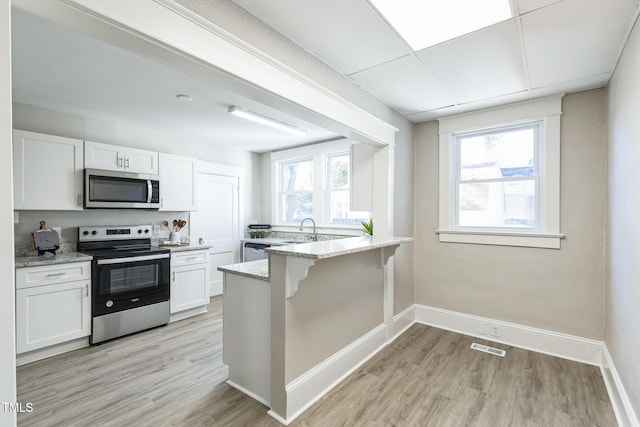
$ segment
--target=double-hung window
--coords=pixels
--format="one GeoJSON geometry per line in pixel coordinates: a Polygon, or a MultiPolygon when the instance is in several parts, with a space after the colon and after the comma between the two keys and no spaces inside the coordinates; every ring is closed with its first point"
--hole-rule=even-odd
{"type": "Polygon", "coordinates": [[[551,248],[559,248],[561,235],[559,231],[559,174],[561,97],[553,97],[440,120],[440,223],[438,232],[442,242],[472,243],[551,248]]]}
{"type": "Polygon", "coordinates": [[[313,174],[314,162],[312,157],[284,161],[280,162],[278,170],[279,179],[278,204],[279,222],[286,223],[299,222],[304,218],[313,216],[313,197],[314,183],[313,174]]]}
{"type": "Polygon", "coordinates": [[[348,227],[360,228],[360,222],[369,220],[370,212],[357,212],[350,209],[350,172],[351,165],[349,147],[351,143],[347,140],[313,145],[272,153],[273,203],[273,218],[276,218],[275,225],[297,225],[306,217],[312,217],[318,226],[337,228],[348,227]]]}

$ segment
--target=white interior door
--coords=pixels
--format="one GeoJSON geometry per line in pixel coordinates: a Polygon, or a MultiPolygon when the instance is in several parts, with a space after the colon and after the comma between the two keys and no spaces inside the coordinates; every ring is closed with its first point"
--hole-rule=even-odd
{"type": "Polygon", "coordinates": [[[210,296],[222,294],[222,273],[217,270],[217,266],[231,264],[239,261],[239,177],[225,176],[207,173],[198,173],[198,195],[196,225],[197,238],[205,244],[212,246],[209,253],[210,271],[210,296]]]}

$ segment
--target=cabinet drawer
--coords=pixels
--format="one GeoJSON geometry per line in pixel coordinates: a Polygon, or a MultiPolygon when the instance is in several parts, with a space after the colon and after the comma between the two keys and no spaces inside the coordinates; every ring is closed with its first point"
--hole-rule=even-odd
{"type": "Polygon", "coordinates": [[[78,262],[76,263],[56,264],[56,265],[33,267],[20,268],[16,269],[16,289],[24,289],[39,286],[81,280],[86,280],[90,279],[91,273],[91,262],[78,262]]]}
{"type": "Polygon", "coordinates": [[[200,250],[196,251],[189,251],[174,253],[171,254],[171,266],[173,267],[183,265],[188,265],[195,264],[204,263],[208,262],[208,250],[200,250]]]}

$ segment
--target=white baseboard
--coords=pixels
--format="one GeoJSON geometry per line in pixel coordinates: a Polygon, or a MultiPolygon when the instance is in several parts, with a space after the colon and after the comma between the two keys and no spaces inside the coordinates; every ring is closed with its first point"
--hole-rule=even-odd
{"type": "Polygon", "coordinates": [[[601,369],[602,375],[619,427],[636,427],[640,426],[640,422],[633,408],[620,377],[616,369],[606,344],[602,348],[603,355],[601,369]]]}
{"type": "Polygon", "coordinates": [[[551,355],[592,365],[600,366],[602,362],[602,352],[603,342],[571,335],[525,326],[462,313],[416,304],[415,309],[415,318],[416,322],[492,341],[551,355]],[[492,335],[493,327],[498,327],[498,334],[492,335]],[[484,328],[486,334],[479,332],[484,328]]]}
{"type": "Polygon", "coordinates": [[[270,401],[254,393],[234,382],[230,380],[227,380],[226,383],[230,386],[236,389],[252,398],[268,407],[270,406],[270,401]]]}
{"type": "Polygon", "coordinates": [[[89,337],[84,337],[67,342],[36,350],[25,353],[19,354],[16,357],[16,366],[19,366],[64,353],[81,348],[88,347],[89,345],[89,337]]]}
{"type": "Polygon", "coordinates": [[[413,305],[393,317],[393,324],[391,334],[391,338],[389,342],[393,341],[403,333],[415,323],[415,305],[413,305]]]}
{"type": "Polygon", "coordinates": [[[288,425],[312,405],[382,349],[387,344],[386,337],[386,325],[381,324],[355,341],[291,382],[286,387],[287,411],[286,417],[269,410],[269,414],[283,424],[288,425]]]}
{"type": "Polygon", "coordinates": [[[169,323],[171,323],[201,314],[207,313],[208,311],[206,306],[200,306],[175,313],[170,315],[169,323]]]}

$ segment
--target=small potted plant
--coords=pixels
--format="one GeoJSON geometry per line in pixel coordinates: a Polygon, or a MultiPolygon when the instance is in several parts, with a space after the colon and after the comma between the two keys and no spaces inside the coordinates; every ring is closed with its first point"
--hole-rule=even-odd
{"type": "Polygon", "coordinates": [[[373,233],[373,219],[371,218],[370,217],[369,221],[362,221],[361,223],[364,229],[365,234],[371,235],[372,237],[373,233]]]}

